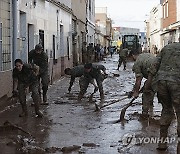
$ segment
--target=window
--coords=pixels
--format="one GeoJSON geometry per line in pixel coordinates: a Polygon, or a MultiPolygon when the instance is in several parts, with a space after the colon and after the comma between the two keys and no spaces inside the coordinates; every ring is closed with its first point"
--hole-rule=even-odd
{"type": "Polygon", "coordinates": [[[168,5],[168,0],[166,3],[166,17],[168,17],[168,10],[169,12],[168,5]]]}
{"type": "Polygon", "coordinates": [[[125,36],[125,41],[130,42],[135,41],[136,40],[136,36],[132,36],[134,35],[130,36],[125,36]]]}
{"type": "Polygon", "coordinates": [[[89,9],[91,13],[91,0],[89,0],[89,9]]]}
{"type": "Polygon", "coordinates": [[[0,1],[0,8],[1,12],[0,14],[2,21],[1,19],[0,26],[0,71],[4,71],[12,69],[11,68],[11,47],[10,49],[11,43],[11,23],[10,19],[11,13],[10,2],[9,0],[7,1],[0,1]]]}
{"type": "Polygon", "coordinates": [[[44,50],[44,30],[39,30],[39,42],[43,47],[44,50]]]}
{"type": "Polygon", "coordinates": [[[60,51],[61,57],[64,53],[65,48],[64,44],[65,40],[64,39],[64,29],[63,25],[60,25],[60,45],[59,43],[60,49],[60,51]]]}
{"type": "Polygon", "coordinates": [[[11,69],[11,58],[10,43],[10,27],[6,27],[6,25],[3,25],[1,22],[0,27],[0,32],[1,30],[0,35],[0,59],[1,57],[0,63],[1,61],[0,67],[0,71],[5,71],[11,69]]]}
{"type": "Polygon", "coordinates": [[[163,18],[165,19],[166,16],[165,15],[166,12],[165,5],[163,5],[163,18]]]}

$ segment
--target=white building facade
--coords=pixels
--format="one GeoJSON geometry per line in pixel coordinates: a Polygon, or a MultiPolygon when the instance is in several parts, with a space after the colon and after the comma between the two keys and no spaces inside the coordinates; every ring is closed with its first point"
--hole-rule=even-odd
{"type": "Polygon", "coordinates": [[[176,41],[179,41],[180,43],[180,0],[177,0],[177,22],[178,20],[177,28],[178,26],[177,31],[177,36],[176,41]]]}
{"type": "Polygon", "coordinates": [[[64,69],[68,67],[72,67],[72,17],[71,0],[8,0],[1,0],[0,3],[0,86],[0,98],[5,96],[8,97],[12,95],[13,84],[12,79],[12,70],[14,66],[14,60],[18,58],[22,59],[24,62],[28,62],[28,53],[39,43],[43,45],[44,51],[48,54],[49,60],[49,73],[51,81],[60,78],[60,76],[64,74],[64,69]]]}
{"type": "Polygon", "coordinates": [[[149,46],[151,50],[153,48],[156,46],[159,50],[160,49],[162,48],[161,33],[161,28],[162,24],[161,26],[162,10],[162,6],[159,4],[158,6],[153,8],[150,13],[149,26],[150,42],[149,46]]]}
{"type": "Polygon", "coordinates": [[[87,31],[86,38],[87,44],[92,43],[94,44],[95,42],[95,0],[87,0],[87,5],[86,3],[87,7],[86,5],[87,11],[87,20],[86,18],[87,26],[87,31]]]}
{"type": "Polygon", "coordinates": [[[18,0],[18,11],[19,9],[18,18],[18,40],[17,53],[16,57],[22,59],[27,63],[28,56],[28,52],[33,49],[35,45],[39,43],[43,45],[44,51],[48,54],[50,63],[49,67],[51,79],[56,78],[63,74],[65,68],[72,65],[72,32],[72,19],[71,0],[58,0],[60,1],[50,0],[45,1],[39,0],[18,0]]]}

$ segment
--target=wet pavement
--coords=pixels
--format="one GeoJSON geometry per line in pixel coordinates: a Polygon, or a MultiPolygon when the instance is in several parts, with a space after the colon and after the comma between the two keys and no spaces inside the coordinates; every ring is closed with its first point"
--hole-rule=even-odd
{"type": "MultiPolygon", "coordinates": [[[[155,98],[154,105],[151,116],[148,120],[144,120],[140,119],[141,107],[141,95],[135,100],[133,105],[126,110],[125,115],[125,120],[122,122],[118,122],[122,108],[132,100],[130,99],[125,99],[106,107],[102,108],[101,111],[95,111],[95,104],[104,105],[100,103],[99,93],[94,94],[93,101],[89,102],[89,97],[93,89],[92,85],[89,86],[88,91],[82,101],[83,102],[77,102],[77,96],[79,91],[78,80],[77,78],[70,94],[67,93],[70,78],[64,77],[58,81],[51,85],[48,92],[48,99],[49,105],[42,105],[41,108],[43,111],[44,115],[43,119],[35,117],[34,109],[31,105],[32,99],[28,100],[29,117],[25,118],[19,118],[19,114],[21,111],[21,107],[19,103],[16,103],[0,111],[0,149],[2,154],[13,154],[30,153],[34,154],[53,153],[57,154],[66,153],[79,154],[83,153],[88,154],[117,154],[122,153],[137,154],[172,154],[176,153],[176,145],[175,141],[169,144],[168,150],[164,152],[160,152],[156,150],[157,144],[149,139],[160,137],[159,136],[159,122],[161,107],[161,105],[157,103],[157,98],[155,98]],[[3,125],[7,120],[12,125],[3,125]]],[[[116,70],[118,62],[118,55],[113,55],[113,58],[108,57],[100,63],[106,66],[108,75],[108,78],[104,80],[105,101],[104,104],[113,102],[114,101],[125,97],[124,95],[131,90],[135,81],[134,75],[131,70],[133,63],[129,62],[127,65],[127,70],[123,71],[122,65],[119,72],[116,70]]],[[[169,136],[176,137],[176,124],[174,120],[169,131],[169,136]]]]}

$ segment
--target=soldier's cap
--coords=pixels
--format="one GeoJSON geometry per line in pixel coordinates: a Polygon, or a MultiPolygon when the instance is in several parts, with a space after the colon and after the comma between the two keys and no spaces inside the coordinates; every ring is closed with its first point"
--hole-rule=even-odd
{"type": "Polygon", "coordinates": [[[35,46],[35,50],[39,50],[43,49],[42,45],[41,44],[38,44],[35,46]]]}
{"type": "Polygon", "coordinates": [[[84,65],[84,68],[87,69],[91,69],[92,67],[92,63],[88,63],[84,65]]]}

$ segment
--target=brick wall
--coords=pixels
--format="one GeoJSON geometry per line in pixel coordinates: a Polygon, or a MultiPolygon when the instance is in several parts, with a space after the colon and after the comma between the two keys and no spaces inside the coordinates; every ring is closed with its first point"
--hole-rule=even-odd
{"type": "Polygon", "coordinates": [[[177,12],[176,7],[176,0],[164,0],[163,3],[163,9],[162,7],[163,11],[163,28],[165,28],[169,26],[171,24],[176,22],[177,20],[177,15],[176,10],[177,12]],[[167,17],[167,12],[168,10],[168,15],[167,17]],[[167,5],[168,5],[168,9],[167,10],[167,5]],[[164,12],[164,8],[165,6],[165,10],[164,12]],[[165,19],[164,17],[165,15],[165,19]]]}

